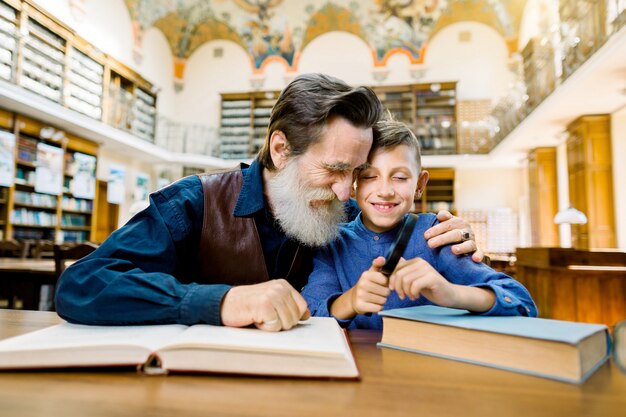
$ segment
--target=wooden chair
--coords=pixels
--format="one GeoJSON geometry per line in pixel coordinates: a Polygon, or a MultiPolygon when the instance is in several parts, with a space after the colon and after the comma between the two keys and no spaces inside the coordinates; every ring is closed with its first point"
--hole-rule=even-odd
{"type": "Polygon", "coordinates": [[[53,248],[55,265],[55,273],[57,280],[66,268],[66,261],[73,260],[77,260],[86,256],[98,248],[97,244],[90,242],[84,242],[86,243],[70,244],[55,244],[53,248]]]}
{"type": "Polygon", "coordinates": [[[55,245],[53,241],[45,240],[39,240],[37,241],[33,241],[30,247],[30,257],[34,259],[50,258],[54,258],[54,247],[55,245]]]}
{"type": "Polygon", "coordinates": [[[46,288],[42,287],[42,290],[40,294],[40,309],[55,311],[54,301],[54,297],[56,290],[56,282],[66,268],[66,261],[77,260],[86,256],[95,250],[98,246],[97,244],[89,242],[75,244],[55,244],[53,248],[55,268],[55,284],[51,285],[46,288]]]}
{"type": "Polygon", "coordinates": [[[28,245],[23,242],[18,241],[14,240],[2,240],[0,243],[0,257],[26,258],[28,250],[28,245]]]}

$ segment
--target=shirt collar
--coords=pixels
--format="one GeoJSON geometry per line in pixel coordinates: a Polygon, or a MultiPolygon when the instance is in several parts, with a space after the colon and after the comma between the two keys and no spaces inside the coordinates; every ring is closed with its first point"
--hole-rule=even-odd
{"type": "Polygon", "coordinates": [[[263,190],[263,178],[262,173],[263,167],[259,161],[255,159],[248,168],[242,164],[243,184],[233,212],[234,216],[239,217],[249,217],[261,210],[267,207],[263,190]]]}
{"type": "Polygon", "coordinates": [[[405,220],[407,215],[403,216],[403,221],[390,230],[381,233],[377,233],[370,230],[365,226],[362,220],[362,211],[354,221],[356,231],[361,237],[365,237],[369,240],[375,236],[377,236],[380,243],[390,242],[394,241],[399,231],[405,220]]]}

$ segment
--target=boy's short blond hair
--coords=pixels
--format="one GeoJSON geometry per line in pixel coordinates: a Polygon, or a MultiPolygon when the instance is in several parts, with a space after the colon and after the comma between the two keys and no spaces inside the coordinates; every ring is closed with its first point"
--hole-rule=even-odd
{"type": "Polygon", "coordinates": [[[418,165],[418,170],[421,169],[421,149],[418,139],[409,127],[405,123],[395,120],[391,114],[388,114],[374,125],[374,135],[375,139],[370,152],[372,154],[380,149],[392,149],[400,145],[405,145],[415,150],[416,161],[418,165]]]}

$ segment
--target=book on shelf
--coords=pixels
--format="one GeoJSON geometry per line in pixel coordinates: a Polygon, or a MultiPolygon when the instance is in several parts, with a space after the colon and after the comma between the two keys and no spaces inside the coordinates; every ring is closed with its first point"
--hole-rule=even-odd
{"type": "Polygon", "coordinates": [[[466,311],[433,306],[419,306],[385,311],[380,313],[383,317],[383,332],[380,347],[392,348],[518,372],[573,383],[582,383],[608,359],[610,352],[610,337],[606,325],[514,316],[479,316],[466,311]]]}
{"type": "Polygon", "coordinates": [[[128,326],[90,326],[65,323],[0,341],[0,370],[21,369],[120,367],[135,367],[146,374],[164,374],[170,372],[218,373],[321,378],[337,378],[358,379],[359,373],[345,332],[333,318],[315,318],[300,323],[290,330],[278,332],[268,332],[253,328],[236,328],[199,324],[191,326],[176,325],[128,326]]]}

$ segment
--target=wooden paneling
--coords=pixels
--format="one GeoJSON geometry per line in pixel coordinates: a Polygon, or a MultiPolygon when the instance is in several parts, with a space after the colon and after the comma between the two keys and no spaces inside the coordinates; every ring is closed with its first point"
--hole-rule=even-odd
{"type": "Polygon", "coordinates": [[[588,224],[580,225],[572,228],[572,242],[574,247],[582,249],[609,248],[616,248],[612,167],[612,160],[610,126],[610,117],[606,115],[581,116],[568,126],[569,137],[567,143],[568,167],[570,202],[573,207],[585,213],[588,219],[588,224]]]}
{"type": "Polygon", "coordinates": [[[626,253],[617,251],[604,252],[557,248],[540,248],[517,248],[516,277],[530,292],[539,310],[540,317],[572,321],[595,323],[603,323],[609,326],[615,325],[618,321],[626,319],[626,253]]]}
{"type": "Polygon", "coordinates": [[[108,186],[107,182],[98,180],[97,183],[97,193],[95,215],[95,229],[92,235],[92,240],[99,243],[103,242],[112,232],[116,230],[118,226],[119,210],[119,205],[111,204],[107,201],[107,192],[108,186]]]}
{"type": "Polygon", "coordinates": [[[8,130],[12,129],[13,125],[13,114],[10,112],[0,109],[0,128],[8,130]]]}
{"type": "Polygon", "coordinates": [[[454,188],[455,170],[451,168],[434,168],[428,169],[429,175],[429,180],[424,191],[419,199],[415,195],[415,209],[417,213],[424,212],[437,212],[444,209],[453,212],[455,208],[454,205],[454,188]]]}
{"type": "Polygon", "coordinates": [[[530,207],[531,237],[533,246],[558,246],[559,242],[558,228],[554,221],[554,217],[558,210],[557,180],[556,157],[556,148],[552,147],[535,148],[528,154],[529,195],[530,207]]]}

